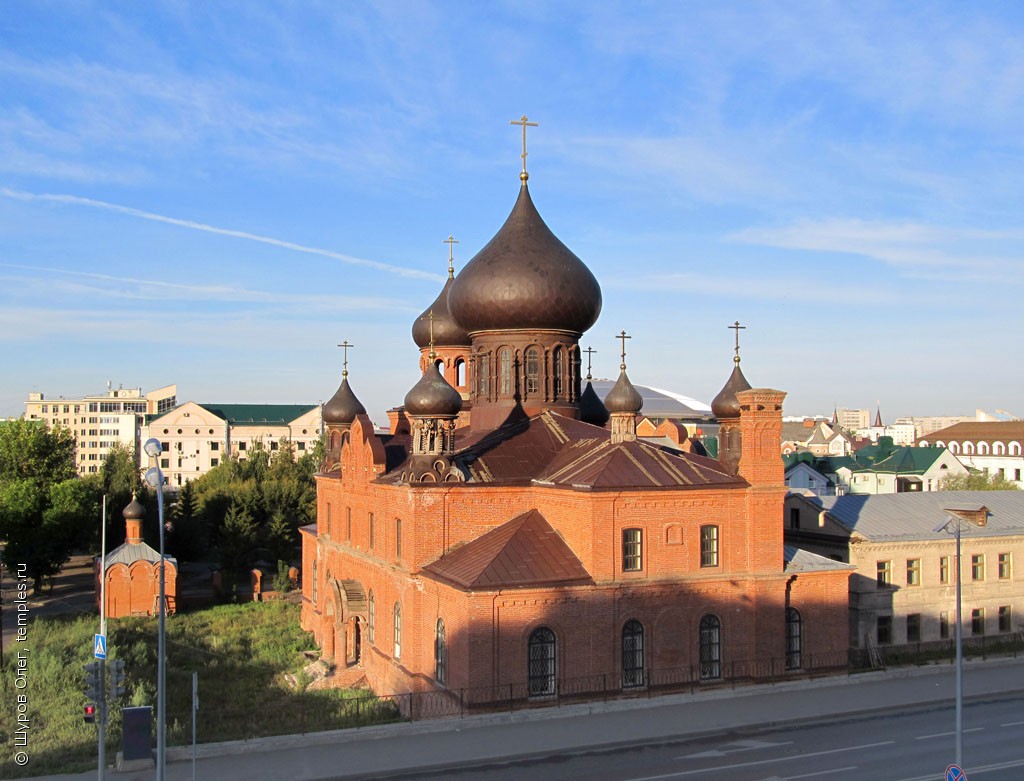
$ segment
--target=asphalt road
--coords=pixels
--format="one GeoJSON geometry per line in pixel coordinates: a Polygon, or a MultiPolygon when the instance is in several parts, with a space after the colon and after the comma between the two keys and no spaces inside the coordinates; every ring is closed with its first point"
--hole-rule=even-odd
{"type": "MultiPolygon", "coordinates": [[[[755,730],[698,741],[670,742],[633,748],[623,747],[463,768],[447,768],[441,772],[401,775],[405,779],[472,779],[476,781],[578,781],[662,781],[694,779],[713,781],[792,781],[796,779],[879,779],[885,781],[937,781],[945,778],[945,769],[954,760],[954,713],[951,707],[908,709],[818,726],[800,725],[778,730],[755,730]]],[[[1024,776],[1024,698],[1018,696],[972,703],[964,708],[964,763],[968,778],[989,781],[1017,781],[1024,776]]]]}

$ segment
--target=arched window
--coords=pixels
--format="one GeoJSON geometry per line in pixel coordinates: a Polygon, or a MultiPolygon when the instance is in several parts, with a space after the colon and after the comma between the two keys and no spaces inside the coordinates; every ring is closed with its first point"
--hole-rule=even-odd
{"type": "Polygon", "coordinates": [[[526,385],[525,390],[527,394],[537,394],[540,390],[540,352],[538,348],[534,347],[529,347],[526,351],[525,355],[526,373],[526,385]]]}
{"type": "Polygon", "coordinates": [[[561,398],[564,390],[564,351],[562,347],[556,347],[553,352],[552,359],[552,384],[553,394],[555,398],[561,398]]]}
{"type": "Polygon", "coordinates": [[[1005,455],[1006,451],[1005,444],[1001,442],[995,442],[993,445],[993,454],[1000,456],[1005,455]]]}
{"type": "Polygon", "coordinates": [[[466,363],[461,357],[455,361],[455,367],[456,387],[465,387],[466,383],[466,363]]]}
{"type": "Polygon", "coordinates": [[[371,644],[375,644],[375,596],[372,590],[369,591],[368,598],[367,634],[368,640],[371,644]]]}
{"type": "Polygon", "coordinates": [[[801,652],[802,644],[802,620],[799,611],[789,606],[786,610],[786,670],[800,670],[802,666],[801,652]]]}
{"type": "Polygon", "coordinates": [[[555,694],[556,668],[556,639],[554,633],[548,627],[539,627],[530,634],[528,642],[528,692],[530,697],[555,694]]]}
{"type": "Polygon", "coordinates": [[[401,644],[402,622],[401,609],[400,604],[396,602],[394,606],[393,631],[394,647],[394,651],[393,655],[395,659],[399,659],[401,655],[401,644]]]}
{"type": "Polygon", "coordinates": [[[1009,446],[1009,454],[1012,456],[1017,456],[1021,455],[1021,443],[1016,441],[1012,441],[1009,446]]]}
{"type": "Polygon", "coordinates": [[[699,676],[701,680],[719,679],[721,675],[721,626],[719,618],[710,614],[704,616],[700,622],[700,663],[699,676]]]}
{"type": "Polygon", "coordinates": [[[439,618],[436,625],[435,642],[435,680],[440,684],[445,686],[446,680],[447,656],[445,625],[443,619],[439,618]]]}
{"type": "Polygon", "coordinates": [[[979,455],[988,455],[989,451],[989,446],[987,442],[979,442],[977,446],[979,455]]]}
{"type": "Polygon", "coordinates": [[[311,593],[312,603],[316,605],[318,598],[318,563],[315,558],[312,564],[312,573],[311,577],[312,581],[311,588],[311,593]]]}
{"type": "Polygon", "coordinates": [[[623,688],[639,687],[644,685],[644,630],[642,624],[635,620],[630,620],[624,626],[622,632],[622,684],[623,688]]]}
{"type": "Polygon", "coordinates": [[[444,360],[439,358],[434,360],[434,366],[437,370],[439,374],[444,375],[444,360]]]}
{"type": "Polygon", "coordinates": [[[507,348],[502,348],[499,352],[499,393],[503,395],[508,395],[512,393],[512,370],[511,351],[507,348]]]}
{"type": "Polygon", "coordinates": [[[964,442],[963,445],[963,453],[966,455],[974,455],[974,444],[970,442],[964,442]]]}
{"type": "Polygon", "coordinates": [[[395,552],[396,558],[401,558],[402,552],[402,523],[401,519],[395,519],[395,552]]]}
{"type": "Polygon", "coordinates": [[[951,442],[947,445],[949,450],[952,454],[956,455],[960,453],[960,445],[956,442],[951,442]]]}
{"type": "Polygon", "coordinates": [[[489,396],[490,388],[490,355],[484,354],[479,356],[478,361],[478,395],[485,399],[489,396]]]}

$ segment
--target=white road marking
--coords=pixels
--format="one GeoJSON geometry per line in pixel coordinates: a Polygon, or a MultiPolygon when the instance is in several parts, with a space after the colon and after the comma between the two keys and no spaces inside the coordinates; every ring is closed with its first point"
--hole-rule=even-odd
{"type": "MultiPolygon", "coordinates": [[[[893,745],[896,741],[879,742],[803,754],[721,766],[682,771],[654,776],[639,777],[627,781],[659,781],[663,779],[676,778],[701,774],[706,775],[727,770],[788,761],[801,760],[811,757],[821,756],[873,748],[882,746],[893,745]]],[[[685,757],[680,757],[676,759],[685,759],[685,757]]]]}
{"type": "MultiPolygon", "coordinates": [[[[916,740],[923,740],[935,738],[955,736],[956,732],[945,732],[943,733],[939,733],[914,737],[916,740]]],[[[979,726],[978,728],[974,728],[962,730],[962,733],[976,732],[985,730],[979,726]]]]}
{"type": "Polygon", "coordinates": [[[858,766],[850,766],[846,767],[832,769],[794,776],[788,776],[780,781],[797,781],[797,779],[802,779],[831,774],[836,773],[844,772],[852,770],[856,770],[858,766]]]}

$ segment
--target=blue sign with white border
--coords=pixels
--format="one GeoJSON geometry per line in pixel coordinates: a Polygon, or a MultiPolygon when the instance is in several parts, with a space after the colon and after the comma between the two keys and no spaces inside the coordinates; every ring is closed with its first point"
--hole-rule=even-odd
{"type": "Polygon", "coordinates": [[[106,659],[107,655],[106,649],[107,645],[106,641],[107,639],[105,635],[99,634],[94,635],[94,657],[98,659],[106,659]]]}

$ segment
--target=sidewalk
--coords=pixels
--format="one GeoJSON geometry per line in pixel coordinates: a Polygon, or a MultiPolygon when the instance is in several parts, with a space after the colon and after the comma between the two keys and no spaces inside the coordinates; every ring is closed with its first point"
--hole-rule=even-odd
{"type": "MultiPolygon", "coordinates": [[[[914,706],[950,707],[951,715],[955,694],[955,670],[950,664],[857,674],[849,677],[827,678],[698,693],[479,716],[463,719],[421,722],[198,746],[196,778],[238,781],[269,778],[302,781],[400,776],[402,772],[522,757],[575,752],[677,740],[792,723],[837,720],[880,709],[914,706]]],[[[964,698],[978,698],[1024,692],[1024,662],[1024,658],[965,662],[964,698]]],[[[168,749],[167,781],[189,781],[192,777],[192,747],[168,749]]],[[[150,781],[155,775],[152,770],[108,774],[117,781],[150,781]]],[[[49,781],[96,779],[96,769],[82,774],[44,777],[49,781]]]]}

